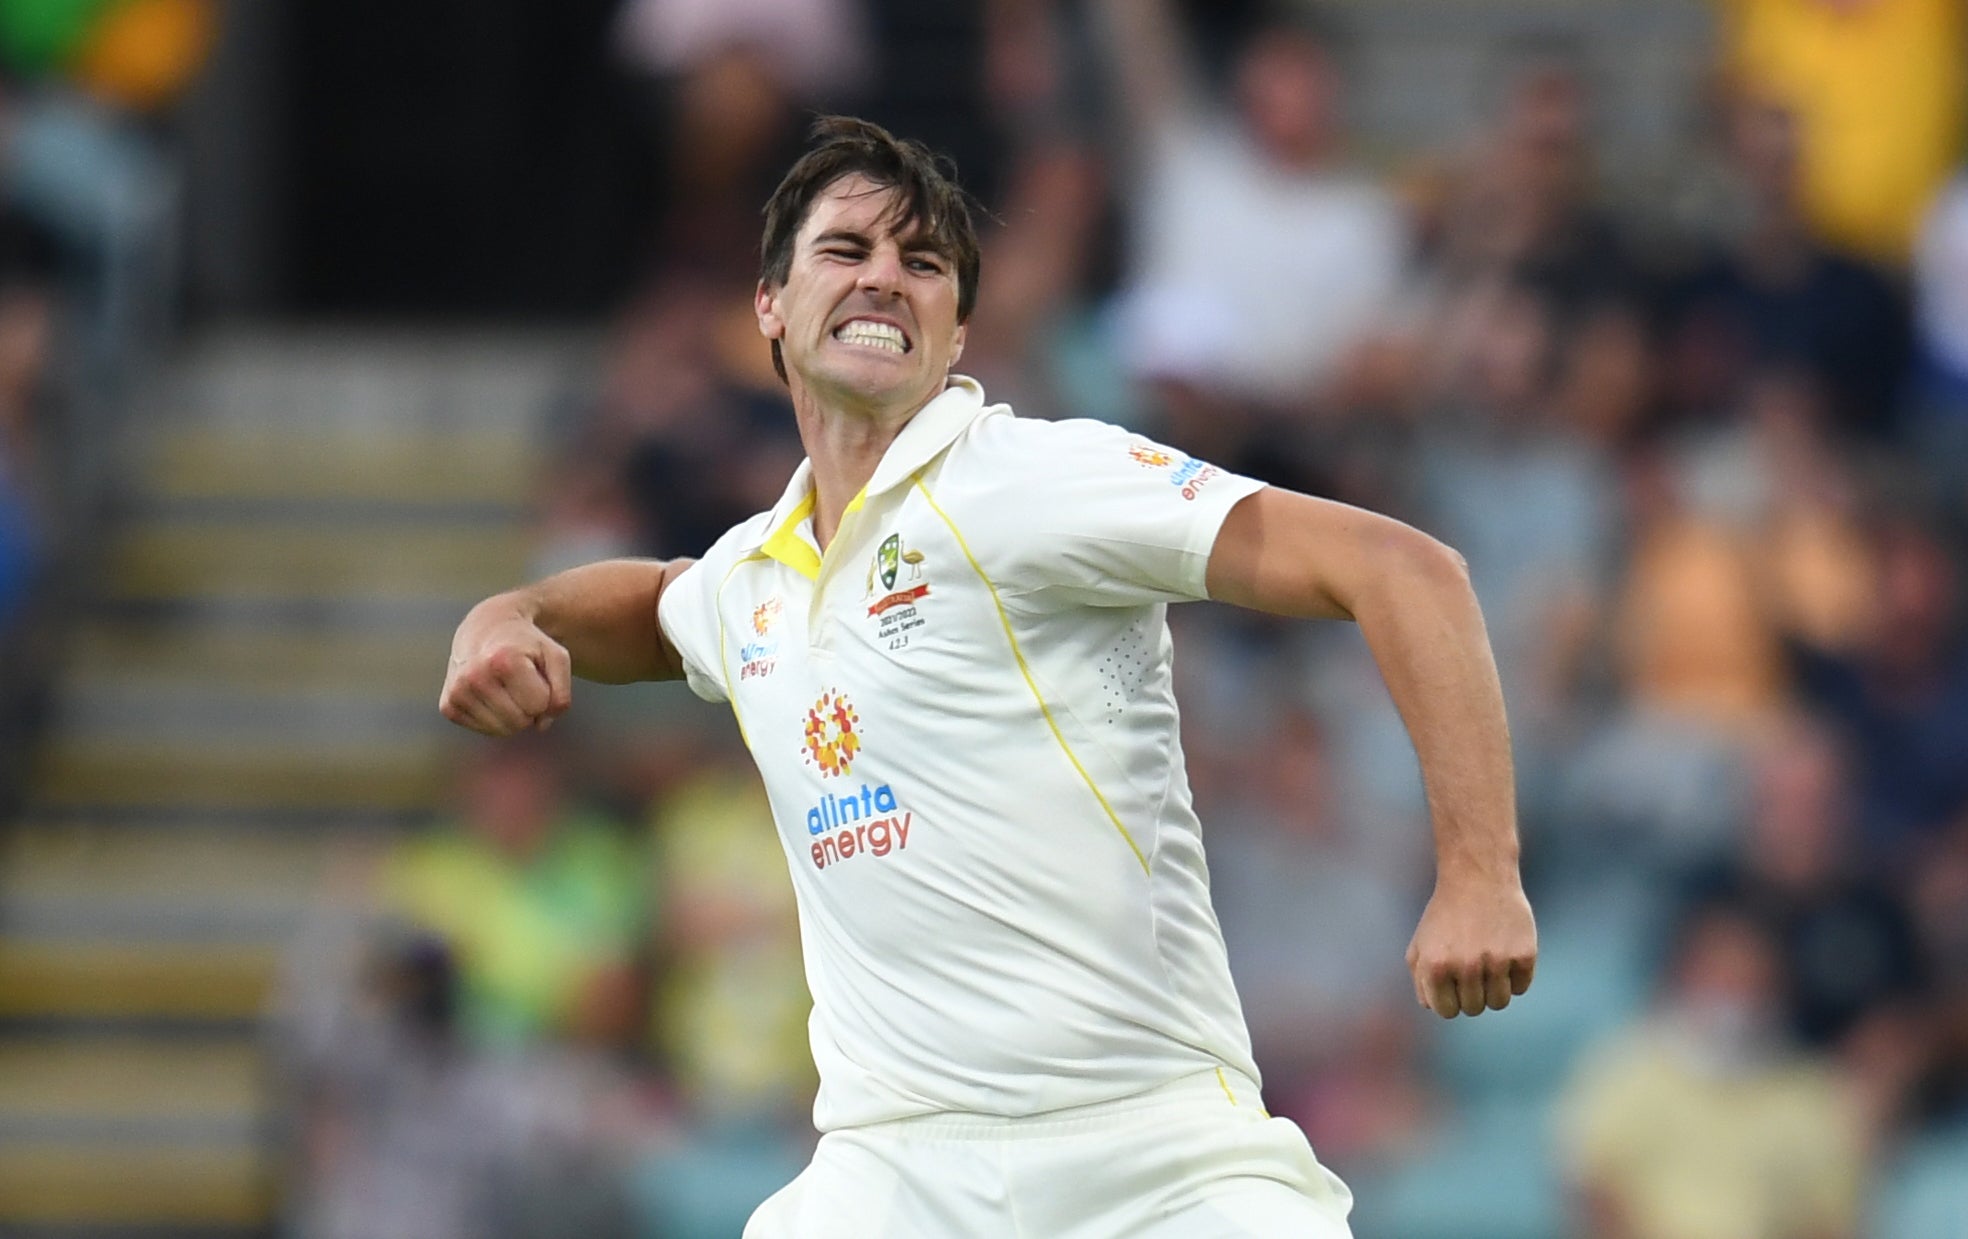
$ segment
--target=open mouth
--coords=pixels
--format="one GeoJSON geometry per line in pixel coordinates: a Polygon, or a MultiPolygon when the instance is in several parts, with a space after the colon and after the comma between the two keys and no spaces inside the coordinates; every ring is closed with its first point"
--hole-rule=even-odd
{"type": "Polygon", "coordinates": [[[895,324],[856,317],[834,329],[833,337],[843,343],[879,349],[897,354],[906,354],[913,348],[905,333],[895,324]]]}

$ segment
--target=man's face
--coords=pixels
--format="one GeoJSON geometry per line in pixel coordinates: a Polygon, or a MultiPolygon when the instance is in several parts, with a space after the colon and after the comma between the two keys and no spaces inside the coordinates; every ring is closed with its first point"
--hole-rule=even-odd
{"type": "Polygon", "coordinates": [[[958,280],[952,260],[930,248],[928,238],[913,231],[900,232],[896,193],[855,174],[833,183],[815,199],[796,237],[788,275],[782,287],[760,283],[754,302],[762,335],[779,341],[787,371],[827,403],[846,408],[914,410],[940,390],[962,350],[965,328],[957,320],[958,280]]]}

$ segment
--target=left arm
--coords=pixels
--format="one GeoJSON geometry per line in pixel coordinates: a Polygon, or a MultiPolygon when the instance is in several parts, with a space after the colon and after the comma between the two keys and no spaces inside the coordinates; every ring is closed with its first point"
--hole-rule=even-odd
{"type": "Polygon", "coordinates": [[[1351,619],[1359,624],[1416,749],[1435,831],[1436,886],[1406,955],[1419,1001],[1445,1018],[1502,1008],[1530,985],[1537,952],[1534,919],[1521,885],[1510,741],[1495,663],[1464,561],[1455,551],[1405,524],[1364,510],[1272,487],[1243,498],[1224,520],[1208,562],[1206,582],[1210,598],[1283,616],[1351,619]]]}

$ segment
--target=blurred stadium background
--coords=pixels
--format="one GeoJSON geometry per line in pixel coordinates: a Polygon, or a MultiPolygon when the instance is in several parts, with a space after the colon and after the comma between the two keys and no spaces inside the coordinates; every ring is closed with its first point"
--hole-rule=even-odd
{"type": "Polygon", "coordinates": [[[1464,550],[1489,615],[1519,742],[1527,869],[1546,949],[1537,987],[1504,1014],[1446,1025],[1416,1012],[1400,958],[1430,875],[1414,760],[1356,635],[1191,607],[1176,614],[1187,742],[1222,917],[1274,1107],[1358,1188],[1360,1239],[1940,1239],[1968,1235],[1968,648],[1962,641],[1968,494],[1968,178],[1963,178],[1964,24],[1960,0],[1332,0],[1322,6],[1116,0],[0,0],[0,1233],[10,1236],[585,1237],[724,1239],[807,1155],[805,1000],[781,858],[729,720],[682,692],[582,689],[552,737],[495,747],[448,731],[434,709],[451,627],[474,599],[536,574],[611,553],[688,554],[775,497],[799,447],[748,310],[759,205],[813,109],[855,110],[949,152],[993,215],[967,368],[1028,415],[1107,417],[1267,479],[1397,513],[1464,550]]]}

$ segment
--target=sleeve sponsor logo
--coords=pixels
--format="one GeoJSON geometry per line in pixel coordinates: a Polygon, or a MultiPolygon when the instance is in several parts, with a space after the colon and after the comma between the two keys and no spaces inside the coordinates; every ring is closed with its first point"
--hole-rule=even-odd
{"type": "Polygon", "coordinates": [[[1200,460],[1144,443],[1137,443],[1129,448],[1128,456],[1146,468],[1168,470],[1168,482],[1176,489],[1183,499],[1193,501],[1201,488],[1221,474],[1219,469],[1200,460]]]}
{"type": "Polygon", "coordinates": [[[775,594],[767,599],[753,610],[751,621],[754,632],[761,637],[768,635],[783,615],[783,600],[775,594]]]}
{"type": "Polygon", "coordinates": [[[1202,487],[1221,474],[1218,468],[1190,457],[1170,474],[1170,484],[1177,487],[1183,499],[1193,501],[1202,487]]]}
{"type": "Polygon", "coordinates": [[[783,600],[775,594],[756,607],[751,613],[751,627],[757,639],[745,643],[739,650],[740,680],[766,677],[776,668],[776,656],[780,640],[769,635],[779,623],[783,613],[783,600]]]}

